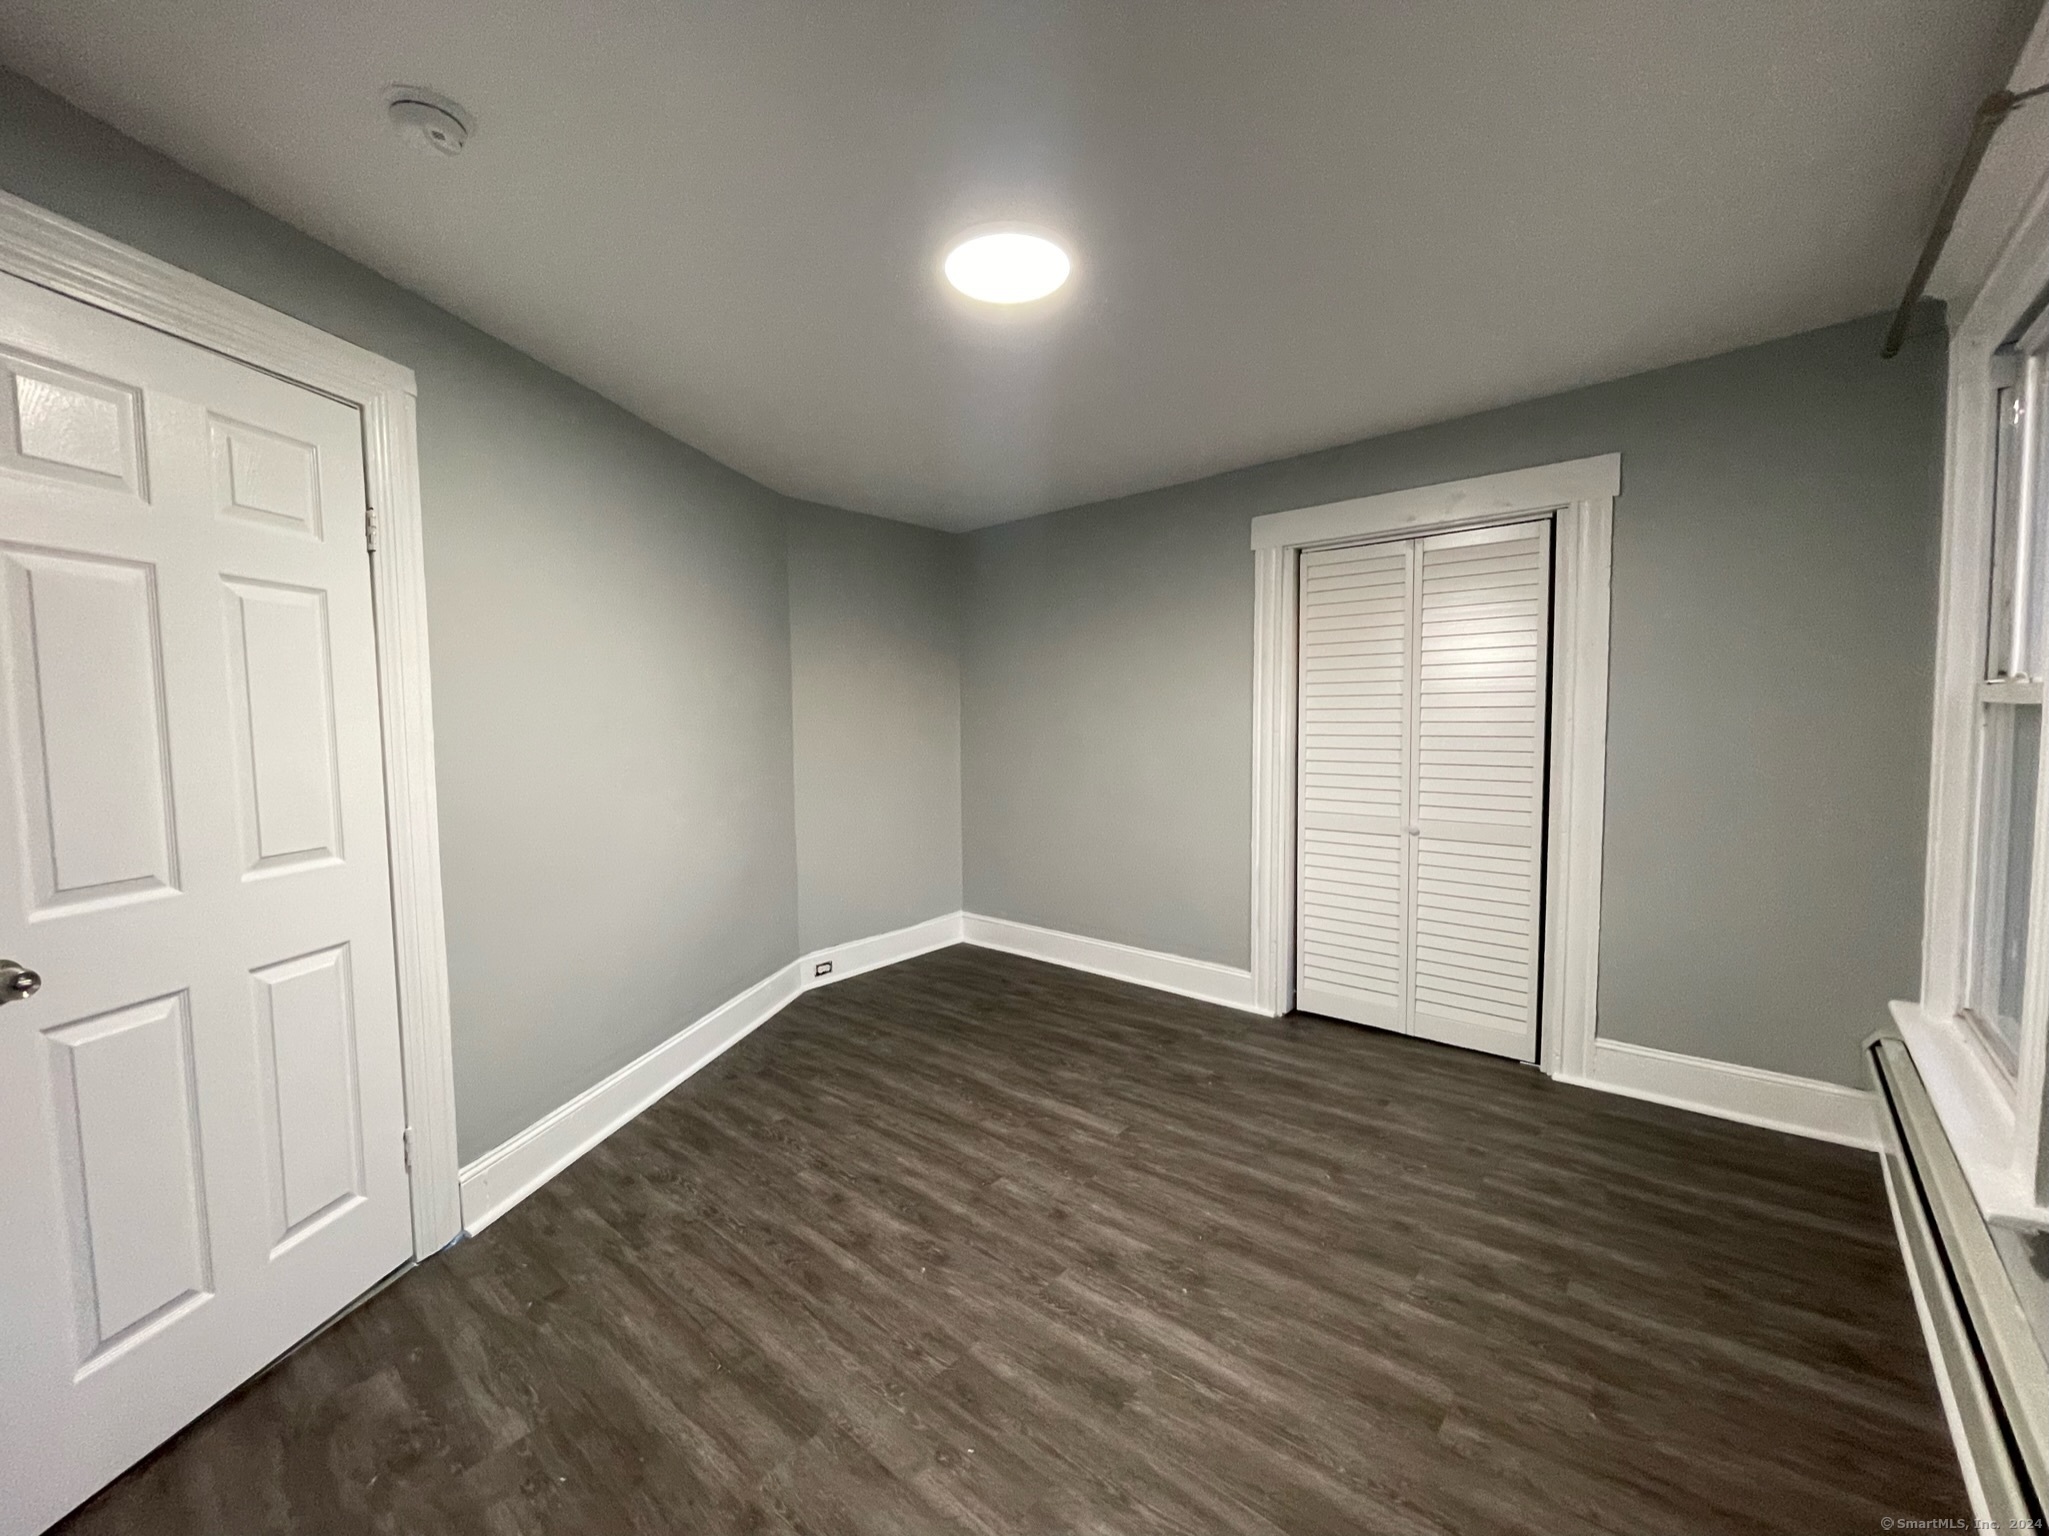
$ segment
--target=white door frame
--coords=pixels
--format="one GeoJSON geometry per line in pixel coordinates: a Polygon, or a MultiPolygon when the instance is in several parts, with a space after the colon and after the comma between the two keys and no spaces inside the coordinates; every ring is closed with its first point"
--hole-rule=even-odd
{"type": "Polygon", "coordinates": [[[1251,960],[1253,1003],[1276,1017],[1293,1006],[1297,608],[1299,557],[1304,548],[1382,538],[1406,537],[1554,515],[1556,528],[1542,1000],[1540,1006],[1540,1065],[1550,1076],[1591,1077],[1595,1033],[1604,809],[1613,498],[1620,492],[1621,455],[1610,454],[1257,517],[1250,531],[1255,558],[1253,814],[1251,960]]]}
{"type": "Polygon", "coordinates": [[[416,437],[416,381],[410,370],[8,194],[0,192],[0,271],[202,347],[354,406],[361,412],[367,494],[376,532],[370,566],[374,605],[400,1026],[402,1041],[415,1256],[425,1258],[461,1232],[446,952],[435,795],[427,620],[416,437]]]}

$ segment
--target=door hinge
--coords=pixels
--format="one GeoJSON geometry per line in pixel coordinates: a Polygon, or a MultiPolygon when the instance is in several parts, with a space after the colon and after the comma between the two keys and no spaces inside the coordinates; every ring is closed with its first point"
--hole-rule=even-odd
{"type": "Polygon", "coordinates": [[[413,1171],[413,1133],[412,1128],[408,1126],[402,1131],[402,1148],[405,1171],[409,1174],[413,1171]]]}
{"type": "Polygon", "coordinates": [[[373,553],[378,549],[378,533],[379,529],[377,513],[374,507],[366,507],[365,524],[366,548],[373,553]]]}

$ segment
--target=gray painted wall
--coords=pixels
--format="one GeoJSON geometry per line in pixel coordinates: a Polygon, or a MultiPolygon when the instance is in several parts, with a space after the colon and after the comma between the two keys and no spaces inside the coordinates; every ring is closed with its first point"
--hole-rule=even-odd
{"type": "Polygon", "coordinates": [[[961,541],[787,502],[9,74],[0,73],[0,186],[415,368],[420,380],[422,463],[462,1156],[474,1157],[793,956],[953,908],[962,863],[969,909],[1231,964],[1246,963],[1249,877],[1250,517],[1275,510],[1610,450],[1625,454],[1617,533],[1601,1026],[1607,1036],[1807,1075],[1854,1080],[1853,1045],[1915,981],[1937,538],[1943,347],[1930,328],[1892,365],[1875,361],[1876,320],[1186,486],[983,531],[961,541]],[[946,733],[958,688],[958,758],[946,733]]]}
{"type": "Polygon", "coordinates": [[[437,751],[461,1155],[471,1159],[786,962],[796,953],[796,866],[783,499],[691,450],[522,355],[137,145],[16,76],[0,72],[0,187],[414,368],[417,374],[437,751]]]}
{"type": "Polygon", "coordinates": [[[1257,514],[1611,451],[1623,453],[1623,492],[1616,505],[1600,1030],[1606,1037],[1833,1081],[1858,1082],[1855,1046],[1916,983],[1938,551],[1944,345],[1932,307],[1917,338],[1890,364],[1875,357],[1883,320],[1864,321],[1424,429],[971,534],[964,656],[963,735],[965,885],[968,909],[1232,965],[1248,963],[1251,560],[1247,525],[1257,514]]]}
{"type": "Polygon", "coordinates": [[[807,951],[898,929],[961,908],[960,643],[961,541],[943,533],[826,508],[806,507],[789,517],[790,644],[794,724],[799,946],[807,951]]]}
{"type": "Polygon", "coordinates": [[[964,535],[969,551],[963,667],[963,841],[967,910],[1196,958],[1244,966],[1249,952],[1252,570],[1246,513],[1196,487],[1193,494],[1167,493],[1039,517],[964,535]]]}

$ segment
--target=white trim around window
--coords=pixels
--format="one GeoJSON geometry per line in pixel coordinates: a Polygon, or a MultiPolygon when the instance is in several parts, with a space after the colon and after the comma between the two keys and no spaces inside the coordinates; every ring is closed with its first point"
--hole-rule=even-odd
{"type": "MultiPolygon", "coordinates": [[[[1991,563],[1997,355],[2049,287],[2049,175],[2034,190],[1979,292],[1955,329],[1949,346],[1940,609],[1936,654],[1921,992],[1918,1000],[1894,1004],[1895,1017],[1985,1216],[2016,1224],[2049,1227],[2049,1205],[2040,1196],[2042,1098],[2045,1084],[2045,1013],[2049,1013],[2049,838],[2042,835],[2041,812],[2049,782],[2038,781],[2028,952],[2017,1071],[2000,1070],[1983,1043],[1960,1017],[1969,983],[1980,721],[1986,703],[2025,703],[2038,685],[1985,682],[1991,563]]],[[[2039,350],[2044,338],[2031,334],[2022,344],[2039,350]]]]}
{"type": "Polygon", "coordinates": [[[1604,808],[1613,499],[1620,491],[1621,457],[1611,454],[1258,517],[1251,526],[1255,556],[1254,731],[1251,969],[1254,1007],[1279,1016],[1293,1006],[1296,600],[1300,554],[1306,548],[1492,525],[1550,515],[1555,519],[1556,583],[1553,608],[1553,666],[1540,1063],[1548,1074],[1579,1080],[1593,1078],[1604,808]]]}
{"type": "Polygon", "coordinates": [[[416,437],[416,383],[410,370],[8,194],[0,193],[0,271],[274,374],[358,408],[363,422],[366,486],[378,527],[372,567],[415,1254],[424,1258],[458,1236],[461,1229],[448,988],[434,776],[425,586],[416,437]]]}

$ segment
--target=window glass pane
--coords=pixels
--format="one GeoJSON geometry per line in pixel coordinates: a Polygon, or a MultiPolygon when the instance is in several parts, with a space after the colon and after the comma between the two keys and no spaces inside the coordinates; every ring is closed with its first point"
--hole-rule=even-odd
{"type": "Polygon", "coordinates": [[[1968,1007],[1999,1053],[2011,1067],[2018,1057],[2022,997],[2027,961],[2031,871],[2042,713],[2040,705],[1988,705],[1984,710],[1978,826],[1977,886],[1973,930],[1973,974],[1968,1007]]]}
{"type": "Polygon", "coordinates": [[[1986,667],[1987,678],[2039,675],[2042,667],[2041,541],[2021,503],[2023,448],[2023,391],[2017,387],[2001,387],[1996,396],[1997,427],[1994,466],[1993,543],[1986,667]]]}

